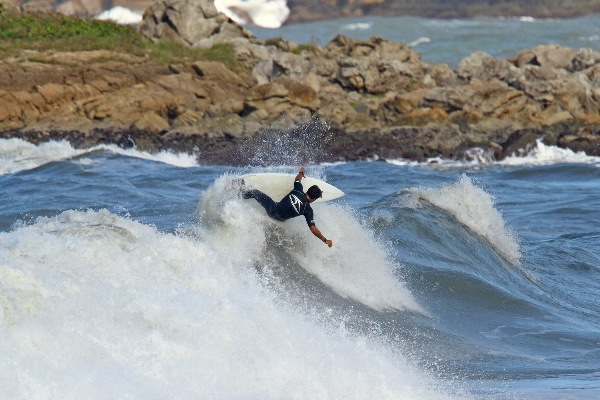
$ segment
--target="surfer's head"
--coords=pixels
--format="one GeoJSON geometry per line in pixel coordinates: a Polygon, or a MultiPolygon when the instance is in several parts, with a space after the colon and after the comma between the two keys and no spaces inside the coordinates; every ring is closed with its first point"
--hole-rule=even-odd
{"type": "Polygon", "coordinates": [[[320,188],[316,185],[312,185],[306,192],[306,194],[310,202],[314,201],[319,198],[322,197],[322,192],[320,188]]]}

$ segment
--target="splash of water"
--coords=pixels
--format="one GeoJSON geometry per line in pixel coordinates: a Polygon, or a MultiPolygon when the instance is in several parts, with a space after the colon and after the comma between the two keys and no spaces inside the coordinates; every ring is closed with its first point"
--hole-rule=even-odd
{"type": "Polygon", "coordinates": [[[281,165],[302,165],[318,163],[328,158],[325,150],[332,137],[329,125],[316,117],[308,122],[295,124],[291,126],[284,122],[280,125],[274,124],[264,130],[261,134],[251,138],[241,146],[239,153],[239,159],[250,165],[263,167],[281,165]]]}
{"type": "Polygon", "coordinates": [[[217,180],[214,185],[205,192],[198,208],[198,214],[204,225],[210,226],[211,235],[216,235],[223,250],[236,248],[236,256],[259,264],[270,255],[266,253],[267,237],[272,233],[280,242],[278,248],[282,249],[304,269],[327,285],[340,296],[352,299],[376,310],[394,309],[407,310],[425,314],[424,310],[419,306],[405,285],[398,277],[400,266],[395,264],[388,255],[384,246],[376,241],[372,232],[361,225],[352,211],[341,206],[325,203],[313,204],[316,220],[320,230],[334,240],[334,246],[330,249],[314,238],[306,226],[303,220],[297,219],[281,222],[271,220],[260,206],[253,200],[244,200],[240,198],[230,176],[224,176],[217,180]]]}
{"type": "MultiPolygon", "coordinates": [[[[176,154],[164,151],[154,154],[152,154],[134,149],[123,149],[115,145],[100,145],[87,149],[75,149],[67,141],[50,141],[36,145],[19,139],[13,138],[11,139],[0,139],[0,175],[32,169],[56,161],[67,160],[101,151],[154,161],[160,162],[180,167],[193,167],[199,165],[194,155],[184,154],[176,154]]],[[[80,161],[84,163],[87,161],[80,161]]]]}
{"type": "MultiPolygon", "coordinates": [[[[246,398],[276,399],[290,396],[300,399],[327,398],[438,399],[451,398],[434,378],[414,366],[401,354],[376,338],[352,333],[342,324],[323,324],[282,301],[264,284],[254,268],[247,268],[246,259],[256,250],[245,247],[244,241],[260,243],[261,238],[250,238],[239,231],[236,238],[208,236],[208,240],[159,232],[154,228],[102,211],[67,211],[53,218],[40,218],[33,224],[0,234],[0,353],[0,397],[15,399],[45,398],[49,399],[164,398],[190,399],[205,398],[223,399],[246,398]]],[[[255,211],[247,222],[238,222],[239,227],[252,231],[251,223],[262,217],[255,211]]],[[[234,217],[224,210],[223,215],[234,226],[234,217]]]]}
{"type": "Polygon", "coordinates": [[[234,21],[240,24],[252,23],[258,26],[269,28],[279,28],[288,18],[290,10],[287,6],[287,0],[215,0],[214,4],[218,11],[222,12],[234,21]]]}
{"type": "Polygon", "coordinates": [[[139,13],[137,13],[127,8],[120,6],[116,6],[112,8],[104,11],[97,16],[96,19],[103,20],[109,20],[119,24],[128,25],[136,25],[142,22],[143,16],[139,13]]]}

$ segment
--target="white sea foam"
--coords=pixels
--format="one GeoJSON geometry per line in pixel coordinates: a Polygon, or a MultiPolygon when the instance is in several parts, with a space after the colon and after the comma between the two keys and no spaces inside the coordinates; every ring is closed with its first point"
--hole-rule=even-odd
{"type": "Polygon", "coordinates": [[[534,22],[537,20],[533,17],[529,16],[522,16],[517,19],[521,22],[534,22]]]}
{"type": "Polygon", "coordinates": [[[493,155],[484,149],[480,148],[472,148],[465,151],[465,160],[459,160],[445,159],[441,157],[437,157],[429,158],[425,161],[419,161],[404,159],[391,159],[385,161],[391,164],[401,166],[424,166],[443,169],[452,168],[459,168],[479,166],[483,165],[494,164],[493,155]]]}
{"type": "Polygon", "coordinates": [[[20,139],[12,138],[14,139],[0,139],[0,175],[36,168],[42,165],[55,161],[67,159],[78,156],[82,151],[74,149],[69,143],[52,141],[36,145],[24,141],[20,139]]]}
{"type": "MultiPolygon", "coordinates": [[[[0,234],[0,379],[0,399],[199,399],[278,399],[292,397],[296,399],[330,398],[335,399],[444,399],[452,397],[440,391],[440,382],[411,364],[398,350],[393,350],[379,339],[351,332],[343,323],[326,324],[280,300],[244,258],[253,258],[256,250],[242,241],[261,246],[261,238],[247,236],[254,228],[246,223],[236,240],[210,235],[204,240],[158,232],[155,228],[102,211],[68,211],[52,218],[40,218],[33,224],[0,234]]],[[[376,264],[364,267],[378,274],[376,264]]],[[[249,213],[249,222],[259,217],[257,213],[249,213]]]]}
{"type": "Polygon", "coordinates": [[[521,255],[517,240],[505,222],[501,214],[495,207],[494,198],[481,188],[474,185],[469,177],[463,175],[457,183],[445,185],[438,188],[420,188],[411,190],[429,202],[453,215],[457,220],[488,241],[493,248],[503,257],[515,266],[519,266],[521,255]]]}
{"type": "Polygon", "coordinates": [[[105,11],[104,11],[96,17],[96,19],[103,20],[109,20],[115,22],[119,24],[130,25],[135,25],[139,24],[142,20],[142,15],[124,7],[117,6],[105,11]]]}
{"type": "Polygon", "coordinates": [[[372,23],[368,22],[359,22],[355,23],[348,24],[341,26],[341,29],[346,30],[353,31],[357,31],[368,30],[372,28],[372,23]]]}
{"type": "Polygon", "coordinates": [[[115,145],[101,145],[86,149],[75,149],[67,141],[51,141],[36,145],[30,143],[19,139],[14,138],[12,139],[0,139],[0,175],[31,169],[56,161],[67,160],[87,154],[99,151],[104,151],[131,157],[140,158],[164,163],[180,167],[193,167],[198,165],[196,158],[192,155],[184,154],[176,154],[164,151],[154,154],[149,153],[132,149],[122,149],[115,145]]]}
{"type": "Polygon", "coordinates": [[[115,145],[100,145],[92,148],[88,151],[96,151],[101,150],[130,157],[143,159],[162,163],[184,168],[189,168],[198,166],[198,162],[195,156],[185,153],[174,153],[167,151],[160,151],[154,154],[143,151],[140,151],[133,148],[127,149],[123,149],[115,145]]]}
{"type": "Polygon", "coordinates": [[[330,203],[321,203],[313,206],[318,227],[326,236],[334,241],[334,246],[330,249],[312,236],[304,220],[300,218],[283,222],[274,221],[268,217],[261,206],[254,200],[243,200],[233,193],[230,187],[232,177],[226,176],[219,179],[204,195],[198,209],[199,219],[213,221],[211,234],[220,238],[225,250],[234,246],[244,248],[243,257],[249,257],[258,262],[263,259],[262,251],[265,247],[269,232],[276,232],[277,240],[281,242],[278,247],[284,249],[300,266],[320,280],[341,296],[352,299],[376,310],[393,309],[405,309],[420,313],[426,313],[416,302],[408,289],[395,273],[399,266],[394,264],[382,245],[375,240],[372,234],[359,223],[351,211],[330,203]]]}
{"type": "Polygon", "coordinates": [[[560,148],[555,146],[546,146],[540,139],[537,142],[536,148],[524,157],[512,156],[498,163],[502,165],[546,165],[562,163],[591,164],[600,162],[600,157],[589,156],[582,152],[574,152],[569,149],[560,148]]]}
{"type": "Polygon", "coordinates": [[[438,168],[457,168],[490,165],[523,166],[524,165],[549,165],[562,163],[583,164],[591,164],[600,163],[600,157],[586,155],[584,152],[574,152],[569,149],[560,148],[556,146],[547,146],[540,140],[538,140],[534,149],[525,155],[512,155],[500,161],[494,161],[492,153],[484,149],[478,148],[471,149],[465,153],[466,160],[456,160],[444,159],[440,157],[430,158],[423,162],[403,159],[395,159],[387,160],[388,163],[400,166],[426,166],[438,168]]]}
{"type": "Polygon", "coordinates": [[[422,44],[429,43],[431,42],[431,39],[427,37],[421,37],[409,43],[409,46],[414,47],[418,46],[422,44]]]}
{"type": "Polygon", "coordinates": [[[252,24],[266,28],[279,28],[288,18],[290,11],[285,0],[215,0],[214,4],[218,11],[225,14],[234,21],[240,24],[252,23],[252,24]]]}
{"type": "Polygon", "coordinates": [[[600,41],[600,35],[596,34],[590,34],[592,35],[585,36],[581,36],[580,35],[579,40],[584,41],[589,41],[593,42],[600,41]]]}

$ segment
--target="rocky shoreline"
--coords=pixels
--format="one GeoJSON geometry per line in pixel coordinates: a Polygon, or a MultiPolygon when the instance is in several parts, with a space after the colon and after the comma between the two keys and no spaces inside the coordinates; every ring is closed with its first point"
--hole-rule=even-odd
{"type": "Polygon", "coordinates": [[[600,52],[588,49],[577,50],[550,45],[530,49],[507,60],[496,59],[484,53],[473,53],[452,70],[445,64],[425,64],[410,46],[376,37],[359,42],[340,35],[323,48],[313,45],[299,45],[281,39],[262,43],[249,32],[217,12],[211,1],[159,0],[146,11],[140,32],[153,40],[176,40],[192,47],[231,46],[239,63],[238,69],[215,61],[162,65],[128,54],[104,51],[49,53],[22,52],[21,56],[0,61],[0,138],[18,137],[36,143],[51,140],[67,140],[77,147],[89,147],[106,142],[151,152],[167,150],[197,154],[199,162],[236,165],[261,162],[253,158],[253,146],[269,146],[286,140],[299,148],[298,161],[327,161],[400,158],[420,160],[437,157],[462,160],[471,157],[470,149],[477,148],[491,160],[531,150],[537,141],[600,156],[600,52]]]}

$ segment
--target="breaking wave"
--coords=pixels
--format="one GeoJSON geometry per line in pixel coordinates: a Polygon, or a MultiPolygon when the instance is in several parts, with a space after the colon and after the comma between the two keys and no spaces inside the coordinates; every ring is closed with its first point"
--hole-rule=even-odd
{"type": "Polygon", "coordinates": [[[77,158],[78,162],[85,163],[85,155],[101,151],[168,164],[179,167],[196,167],[198,163],[195,156],[187,154],[176,154],[165,151],[152,154],[134,149],[123,149],[115,145],[100,145],[87,149],[74,149],[70,143],[63,141],[50,141],[37,145],[18,139],[0,139],[0,175],[32,169],[52,162],[77,158]]]}

